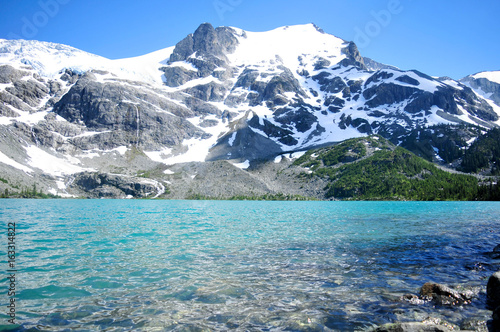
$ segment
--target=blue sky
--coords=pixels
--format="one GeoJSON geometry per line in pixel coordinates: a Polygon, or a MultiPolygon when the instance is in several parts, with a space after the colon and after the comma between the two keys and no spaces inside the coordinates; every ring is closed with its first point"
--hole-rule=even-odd
{"type": "Polygon", "coordinates": [[[234,26],[250,31],[264,31],[287,25],[314,23],[326,32],[357,43],[362,55],[405,69],[417,69],[433,76],[449,76],[456,79],[481,71],[490,70],[500,70],[500,0],[471,1],[467,0],[313,0],[306,1],[290,0],[141,0],[0,0],[0,38],[11,39],[17,38],[41,40],[65,44],[112,59],[136,56],[174,45],[204,22],[209,22],[216,26],[234,26]]]}

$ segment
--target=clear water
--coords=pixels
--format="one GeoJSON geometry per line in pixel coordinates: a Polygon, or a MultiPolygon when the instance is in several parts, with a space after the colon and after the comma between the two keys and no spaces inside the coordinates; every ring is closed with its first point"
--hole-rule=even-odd
{"type": "MultiPolygon", "coordinates": [[[[429,316],[440,317],[458,325],[466,318],[489,319],[491,312],[484,309],[486,278],[500,267],[500,262],[487,255],[500,241],[500,203],[452,202],[427,203],[417,202],[262,202],[114,200],[0,200],[0,216],[2,225],[0,270],[6,272],[7,222],[16,222],[17,230],[17,330],[44,331],[281,331],[342,331],[363,330],[386,322],[422,320],[429,316]],[[414,305],[398,299],[405,293],[417,293],[427,280],[450,285],[464,284],[481,290],[471,305],[449,308],[435,307],[431,304],[414,305]]],[[[0,325],[6,324],[7,284],[6,280],[0,295],[0,325]]]]}

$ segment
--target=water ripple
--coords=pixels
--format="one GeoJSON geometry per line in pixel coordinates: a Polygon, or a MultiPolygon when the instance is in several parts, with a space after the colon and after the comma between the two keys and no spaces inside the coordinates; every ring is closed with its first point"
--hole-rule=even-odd
{"type": "Polygon", "coordinates": [[[484,288],[484,280],[499,263],[485,254],[498,244],[500,212],[498,203],[320,202],[202,202],[179,201],[3,200],[0,210],[3,219],[16,222],[18,229],[16,244],[18,248],[19,286],[18,330],[83,331],[180,331],[271,330],[320,331],[327,329],[345,331],[365,329],[374,325],[399,320],[425,319],[431,312],[457,324],[466,317],[486,317],[483,292],[469,307],[450,310],[426,305],[416,306],[398,300],[404,293],[416,293],[424,282],[433,281],[451,285],[459,283],[484,288]]]}

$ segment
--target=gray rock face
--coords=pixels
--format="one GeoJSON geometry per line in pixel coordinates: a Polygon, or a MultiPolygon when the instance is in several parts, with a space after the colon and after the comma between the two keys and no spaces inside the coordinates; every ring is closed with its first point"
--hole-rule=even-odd
{"type": "Polygon", "coordinates": [[[145,183],[139,179],[135,178],[126,178],[122,176],[99,173],[84,172],[75,175],[75,178],[72,186],[82,189],[92,197],[95,198],[124,198],[128,196],[140,198],[148,197],[152,197],[158,194],[158,188],[149,183],[145,183]]]}
{"type": "Polygon", "coordinates": [[[153,149],[164,145],[171,146],[176,145],[186,138],[199,137],[207,137],[207,134],[193,126],[190,122],[186,121],[184,117],[196,114],[191,110],[183,107],[160,96],[117,83],[98,83],[91,74],[79,79],[64,97],[55,104],[54,112],[72,123],[85,125],[90,130],[101,132],[102,134],[80,138],[74,142],[82,147],[107,149],[125,145],[139,145],[146,149],[153,149]]]}
{"type": "Polygon", "coordinates": [[[51,101],[45,105],[41,104],[46,97],[59,97],[62,91],[60,83],[52,80],[46,80],[26,71],[16,69],[8,65],[4,65],[0,67],[0,84],[11,84],[2,91],[0,91],[0,115],[12,117],[19,116],[16,112],[7,106],[9,105],[18,110],[31,113],[35,111],[34,109],[42,109],[51,105],[51,101]]]}
{"type": "Polygon", "coordinates": [[[48,88],[36,81],[32,79],[28,81],[17,81],[14,83],[14,87],[10,87],[5,90],[9,92],[13,95],[17,97],[30,106],[35,107],[39,105],[42,98],[44,98],[50,91],[48,88]]]}
{"type": "Polygon", "coordinates": [[[171,65],[177,62],[184,61],[193,65],[196,71],[188,70],[178,66],[170,66],[162,68],[164,72],[165,81],[168,86],[174,87],[178,87],[195,78],[204,78],[209,76],[220,77],[221,73],[230,76],[231,71],[227,63],[226,54],[234,52],[235,48],[238,43],[235,33],[231,28],[221,27],[215,29],[209,23],[201,24],[194,34],[189,35],[177,44],[167,64],[171,65]]]}
{"type": "Polygon", "coordinates": [[[489,98],[495,102],[495,104],[500,105],[500,84],[496,83],[497,82],[492,82],[485,78],[479,78],[477,79],[471,76],[461,79],[460,81],[471,86],[473,89],[482,91],[485,93],[490,94],[489,98]]]}
{"type": "Polygon", "coordinates": [[[364,98],[367,100],[366,105],[371,108],[378,107],[384,105],[389,105],[401,102],[408,99],[414,95],[414,94],[418,94],[421,90],[415,88],[398,85],[391,83],[387,84],[383,84],[368,88],[363,93],[364,98]]]}
{"type": "MultiPolygon", "coordinates": [[[[437,106],[445,112],[451,114],[457,115],[461,114],[459,106],[463,107],[483,121],[494,121],[498,120],[498,116],[488,104],[477,99],[469,88],[465,87],[461,90],[450,87],[439,87],[435,93],[432,93],[418,89],[418,81],[406,76],[405,82],[416,86],[415,88],[393,84],[394,83],[376,85],[367,89],[363,92],[363,96],[368,100],[366,105],[372,108],[378,107],[382,105],[400,103],[406,100],[411,100],[404,109],[408,113],[415,114],[425,110],[430,110],[432,106],[437,106]]],[[[378,81],[381,79],[391,78],[387,75],[383,76],[378,75],[373,81],[378,81]]],[[[369,79],[365,85],[369,84],[369,79]]]]}
{"type": "Polygon", "coordinates": [[[202,85],[198,85],[192,88],[186,90],[184,91],[188,93],[192,96],[203,101],[208,102],[219,102],[224,100],[225,92],[226,94],[226,89],[223,85],[212,82],[212,83],[202,85]]]}
{"type": "Polygon", "coordinates": [[[0,68],[0,84],[6,84],[14,82],[16,82],[19,80],[23,77],[30,75],[29,73],[23,71],[17,70],[11,66],[7,65],[1,65],[0,68]]]}
{"type": "Polygon", "coordinates": [[[313,80],[317,81],[320,86],[320,90],[325,92],[329,92],[330,93],[335,94],[341,91],[345,88],[347,87],[347,85],[342,78],[338,77],[332,77],[331,73],[325,72],[321,72],[321,73],[317,75],[312,77],[313,80]]]}
{"type": "Polygon", "coordinates": [[[297,96],[304,96],[305,94],[302,89],[299,83],[290,71],[290,70],[284,67],[277,67],[284,71],[278,75],[274,76],[265,87],[261,95],[261,101],[267,102],[268,107],[271,108],[281,105],[288,103],[286,99],[282,98],[285,93],[290,92],[294,93],[297,96]]]}
{"type": "Polygon", "coordinates": [[[383,65],[366,58],[371,65],[369,69],[354,42],[346,43],[341,52],[346,58],[334,65],[329,58],[318,55],[311,56],[299,55],[298,62],[305,66],[311,60],[314,74],[310,74],[310,68],[299,70],[295,74],[284,66],[281,58],[276,56],[274,73],[259,70],[260,65],[245,67],[241,70],[230,66],[226,56],[238,46],[238,37],[232,28],[214,28],[209,24],[202,24],[196,31],[177,44],[167,66],[163,68],[166,84],[173,87],[180,86],[195,79],[211,76],[218,78],[222,83],[214,82],[184,89],[185,93],[202,102],[222,102],[230,108],[245,105],[249,107],[264,106],[273,112],[272,119],[248,119],[250,128],[259,129],[272,139],[286,146],[295,146],[299,142],[295,136],[318,126],[306,142],[328,130],[321,123],[319,112],[324,115],[342,113],[336,120],[333,130],[347,130],[350,126],[365,134],[377,133],[394,141],[410,130],[427,125],[427,117],[431,115],[433,108],[439,108],[440,115],[458,123],[463,109],[469,112],[476,122],[483,124],[497,120],[498,116],[489,105],[476,97],[472,91],[465,86],[459,88],[441,83],[436,79],[417,71],[404,72],[394,67],[383,65]],[[365,72],[379,68],[366,79],[350,80],[334,72],[365,72]],[[357,110],[362,110],[366,115],[355,115],[348,106],[350,102],[364,100],[357,110]],[[313,106],[307,93],[312,93],[323,106],[313,106]],[[297,75],[315,83],[306,89],[302,82],[297,79],[297,75]],[[433,83],[438,86],[436,92],[428,92],[425,86],[433,83]],[[192,69],[175,64],[180,61],[184,61],[192,65],[192,69]]]}
{"type": "Polygon", "coordinates": [[[347,58],[341,61],[340,64],[345,67],[352,66],[362,70],[367,70],[363,57],[361,56],[357,47],[355,43],[353,42],[349,42],[348,46],[343,49],[342,51],[347,57],[347,58]]]}
{"type": "MultiPolygon", "coordinates": [[[[292,58],[279,53],[267,54],[268,48],[254,51],[266,55],[254,63],[244,56],[229,56],[247,41],[253,43],[256,35],[248,36],[239,30],[225,27],[215,28],[206,22],[177,44],[155,79],[150,81],[151,73],[101,66],[80,73],[78,64],[61,69],[58,73],[45,73],[36,69],[45,67],[36,59],[28,59],[0,67],[0,116],[9,117],[0,128],[0,136],[12,137],[23,155],[16,157],[15,161],[25,161],[27,157],[23,151],[30,144],[59,155],[67,155],[72,162],[108,174],[115,173],[135,175],[141,170],[157,165],[156,160],[174,157],[184,160],[182,155],[198,140],[213,139],[202,148],[212,147],[207,160],[224,160],[255,161],[273,158],[280,154],[305,150],[354,136],[376,133],[395,142],[411,142],[424,136],[410,134],[435,124],[440,118],[457,123],[468,119],[485,127],[493,126],[498,116],[487,102],[477,96],[467,85],[495,96],[500,90],[493,82],[469,79],[462,84],[442,78],[438,80],[417,71],[404,71],[362,57],[354,43],[339,40],[340,49],[316,51],[314,47],[300,51],[292,58]],[[136,74],[140,82],[124,79],[136,74]],[[128,169],[129,158],[137,158],[128,169]],[[164,78],[164,85],[155,81],[164,78]]],[[[121,196],[126,192],[119,187],[108,184],[87,189],[94,197],[121,196]]],[[[72,57],[78,51],[71,48],[37,44],[34,50],[43,52],[58,49],[58,55],[72,57]]],[[[425,144],[433,159],[439,140],[432,138],[433,145],[425,144]]],[[[455,150],[465,146],[455,138],[450,146],[455,150]]],[[[304,30],[312,34],[324,32],[317,28],[304,30]]],[[[444,143],[439,146],[441,158],[449,160],[442,151],[444,143]]],[[[295,29],[285,28],[282,33],[289,33],[295,29]]],[[[9,53],[12,48],[8,47],[1,52],[9,53]]],[[[23,47],[30,47],[31,42],[25,42],[23,47]]],[[[89,178],[80,184],[89,183],[89,178]]]]}
{"type": "Polygon", "coordinates": [[[193,35],[191,34],[177,44],[170,58],[169,62],[172,63],[178,61],[186,61],[192,54],[196,52],[203,56],[206,55],[212,55],[224,58],[225,54],[233,52],[238,42],[231,28],[221,27],[214,29],[212,25],[208,23],[205,23],[200,25],[193,35]]]}
{"type": "Polygon", "coordinates": [[[281,147],[274,141],[255,132],[252,127],[269,132],[271,136],[273,130],[279,131],[273,134],[279,137],[283,136],[280,128],[273,126],[269,123],[265,123],[264,128],[260,127],[258,120],[254,116],[249,122],[247,117],[244,117],[236,124],[234,132],[227,134],[220,140],[216,146],[212,148],[207,160],[208,161],[223,159],[239,159],[243,161],[265,158],[270,158],[281,152],[281,147]]]}
{"type": "Polygon", "coordinates": [[[373,59],[367,57],[363,57],[363,61],[365,64],[365,65],[369,71],[376,71],[384,69],[399,70],[399,68],[381,63],[373,60],[373,59]]]}

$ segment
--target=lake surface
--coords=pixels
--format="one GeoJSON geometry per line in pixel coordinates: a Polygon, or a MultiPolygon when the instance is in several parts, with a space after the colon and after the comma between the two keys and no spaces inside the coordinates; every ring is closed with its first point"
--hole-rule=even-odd
{"type": "MultiPolygon", "coordinates": [[[[443,318],[457,325],[469,318],[489,319],[492,313],[484,309],[487,278],[500,267],[500,262],[487,255],[500,241],[500,204],[484,202],[259,202],[213,201],[101,200],[0,200],[0,218],[2,222],[0,271],[7,276],[7,223],[16,222],[16,320],[19,331],[199,331],[229,330],[250,331],[343,331],[364,330],[376,325],[394,321],[420,321],[430,316],[443,318]],[[431,302],[418,305],[399,300],[404,293],[417,294],[421,286],[429,281],[453,285],[463,284],[477,289],[478,295],[471,305],[448,308],[435,307],[431,302]]],[[[0,294],[0,325],[7,325],[8,282],[3,278],[0,294]]]]}

